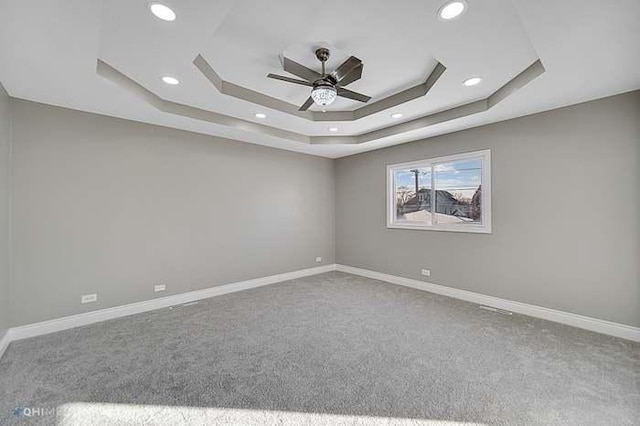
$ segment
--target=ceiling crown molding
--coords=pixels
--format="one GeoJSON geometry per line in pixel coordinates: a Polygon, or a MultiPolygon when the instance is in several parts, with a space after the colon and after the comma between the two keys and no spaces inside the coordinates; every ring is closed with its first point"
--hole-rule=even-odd
{"type": "Polygon", "coordinates": [[[160,111],[221,125],[231,127],[256,133],[308,144],[310,143],[310,137],[305,135],[241,119],[235,117],[193,107],[164,99],[154,93],[142,85],[102,60],[97,59],[96,73],[141,99],[160,111]]]}

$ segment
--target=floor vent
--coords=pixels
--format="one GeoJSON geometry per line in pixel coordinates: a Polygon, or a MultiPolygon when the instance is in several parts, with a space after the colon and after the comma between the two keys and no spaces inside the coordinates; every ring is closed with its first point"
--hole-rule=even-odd
{"type": "Polygon", "coordinates": [[[510,315],[514,314],[512,312],[496,308],[484,305],[480,305],[479,308],[482,309],[497,313],[505,315],[510,315]]]}
{"type": "Polygon", "coordinates": [[[200,302],[196,301],[192,301],[194,302],[189,302],[179,305],[170,306],[169,309],[171,310],[175,308],[181,308],[190,306],[195,305],[196,305],[200,302]]]}

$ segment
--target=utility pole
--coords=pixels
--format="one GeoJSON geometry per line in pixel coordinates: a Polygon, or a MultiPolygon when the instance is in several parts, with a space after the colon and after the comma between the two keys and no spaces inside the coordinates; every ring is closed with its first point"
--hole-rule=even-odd
{"type": "Polygon", "coordinates": [[[418,177],[420,172],[418,169],[409,170],[414,174],[415,182],[415,191],[416,201],[416,205],[418,205],[418,201],[419,181],[419,177],[418,177]]]}

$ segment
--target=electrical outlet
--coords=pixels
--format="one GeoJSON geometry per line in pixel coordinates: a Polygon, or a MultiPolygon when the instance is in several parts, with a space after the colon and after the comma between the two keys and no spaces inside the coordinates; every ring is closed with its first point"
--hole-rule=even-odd
{"type": "Polygon", "coordinates": [[[316,257],[316,262],[322,262],[322,257],[316,257]]]}
{"type": "Polygon", "coordinates": [[[96,302],[98,297],[97,294],[90,294],[86,295],[82,295],[81,298],[81,304],[90,303],[96,302]]]}
{"type": "Polygon", "coordinates": [[[421,271],[421,275],[426,276],[430,276],[430,270],[428,269],[422,269],[421,271]]]}
{"type": "Polygon", "coordinates": [[[154,292],[161,292],[166,291],[166,285],[164,284],[154,285],[154,292]]]}

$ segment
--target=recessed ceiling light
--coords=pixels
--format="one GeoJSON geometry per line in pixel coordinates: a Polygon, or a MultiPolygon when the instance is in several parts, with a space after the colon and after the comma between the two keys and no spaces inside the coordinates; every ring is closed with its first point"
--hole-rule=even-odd
{"type": "Polygon", "coordinates": [[[393,113],[392,115],[391,113],[391,118],[396,119],[398,119],[404,116],[403,115],[402,113],[393,113]]]}
{"type": "Polygon", "coordinates": [[[156,2],[150,2],[149,7],[152,13],[157,17],[162,20],[167,21],[173,21],[176,19],[176,15],[174,11],[170,8],[162,3],[156,2]]]}
{"type": "Polygon", "coordinates": [[[264,119],[266,118],[266,114],[262,113],[257,113],[256,112],[255,117],[260,119],[264,119]]]}
{"type": "Polygon", "coordinates": [[[443,20],[451,20],[456,18],[460,16],[466,9],[466,3],[463,1],[453,1],[446,4],[439,9],[438,13],[438,17],[443,20]]]}
{"type": "Polygon", "coordinates": [[[338,127],[330,127],[328,128],[329,132],[338,132],[339,128],[338,130],[338,127]]]}
{"type": "Polygon", "coordinates": [[[471,87],[469,86],[474,86],[478,84],[482,81],[482,78],[478,77],[473,77],[468,79],[463,82],[464,86],[471,87]]]}
{"type": "Polygon", "coordinates": [[[180,83],[178,79],[170,76],[163,76],[162,79],[163,82],[169,85],[177,85],[180,83]]]}

